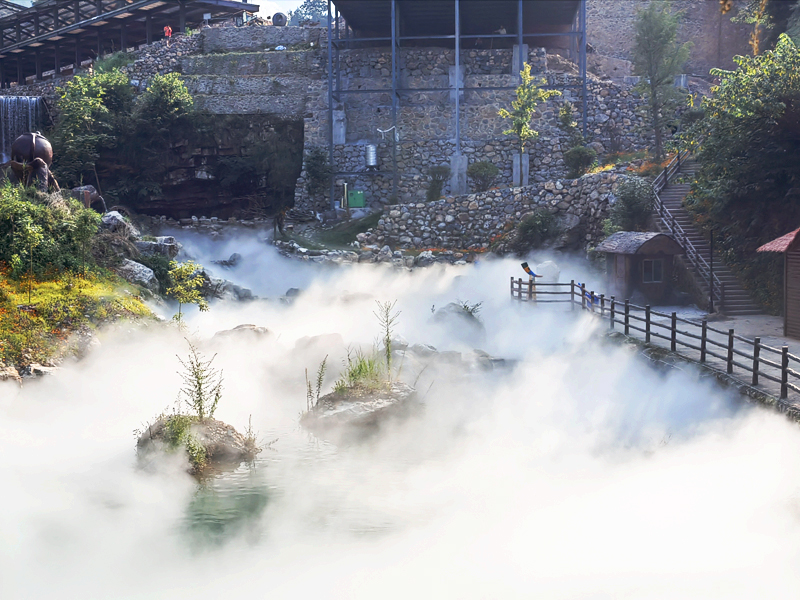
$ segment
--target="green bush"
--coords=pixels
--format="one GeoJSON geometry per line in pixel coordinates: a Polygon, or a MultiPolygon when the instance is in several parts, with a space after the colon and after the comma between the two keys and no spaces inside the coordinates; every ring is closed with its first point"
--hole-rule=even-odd
{"type": "Polygon", "coordinates": [[[472,163],[468,166],[467,173],[468,177],[472,180],[475,192],[483,192],[489,190],[499,174],[499,167],[488,161],[480,161],[472,163]]]}
{"type": "Polygon", "coordinates": [[[119,51],[94,62],[93,69],[99,73],[106,73],[118,68],[132,64],[135,60],[135,56],[130,53],[119,51]]]}
{"type": "Polygon", "coordinates": [[[547,241],[558,235],[555,216],[545,209],[540,209],[535,210],[532,214],[524,218],[517,227],[516,237],[512,245],[512,249],[519,254],[523,254],[533,249],[540,247],[547,241]]]}
{"type": "Polygon", "coordinates": [[[638,177],[630,177],[618,185],[616,193],[616,202],[610,210],[610,228],[625,231],[647,231],[654,206],[655,195],[651,184],[645,179],[638,177]]]}
{"type": "Polygon", "coordinates": [[[597,157],[596,151],[590,147],[584,146],[576,146],[564,153],[564,162],[569,170],[569,178],[576,178],[584,175],[595,161],[597,157]]]}
{"type": "Polygon", "coordinates": [[[432,167],[429,170],[429,175],[431,180],[430,185],[427,191],[426,196],[427,201],[430,202],[437,200],[441,197],[444,184],[449,177],[451,172],[449,166],[443,165],[432,167]]]}
{"type": "Polygon", "coordinates": [[[332,170],[327,153],[321,148],[317,147],[311,149],[307,155],[305,161],[305,168],[307,176],[307,190],[310,195],[315,196],[325,191],[326,187],[329,183],[329,178],[332,172],[332,170]]]}

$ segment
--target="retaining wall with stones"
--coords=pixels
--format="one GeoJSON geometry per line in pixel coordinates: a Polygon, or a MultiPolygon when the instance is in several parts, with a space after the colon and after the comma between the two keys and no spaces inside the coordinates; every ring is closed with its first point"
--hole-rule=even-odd
{"type": "Polygon", "coordinates": [[[464,249],[488,248],[488,241],[515,226],[536,208],[542,207],[557,216],[571,215],[580,219],[580,229],[584,245],[594,245],[603,239],[603,221],[608,217],[609,199],[619,175],[606,172],[569,180],[552,181],[521,188],[507,188],[463,196],[451,197],[431,203],[418,203],[389,206],[376,227],[363,236],[364,242],[397,247],[464,249]]]}

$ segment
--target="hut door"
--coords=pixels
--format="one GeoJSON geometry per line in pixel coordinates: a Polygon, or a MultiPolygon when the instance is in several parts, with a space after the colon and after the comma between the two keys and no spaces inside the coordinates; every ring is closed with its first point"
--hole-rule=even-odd
{"type": "Polygon", "coordinates": [[[615,254],[615,270],[614,287],[617,298],[622,299],[627,294],[626,275],[626,256],[621,254],[615,254]]]}

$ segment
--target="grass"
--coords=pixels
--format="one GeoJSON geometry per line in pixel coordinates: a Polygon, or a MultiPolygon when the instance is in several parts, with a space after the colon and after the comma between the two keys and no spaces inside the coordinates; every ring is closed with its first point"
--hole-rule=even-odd
{"type": "Polygon", "coordinates": [[[0,268],[0,362],[16,365],[25,365],[35,362],[43,363],[56,356],[69,351],[68,340],[72,333],[87,328],[92,328],[108,320],[149,317],[154,316],[136,294],[135,289],[113,276],[88,275],[85,279],[69,273],[48,281],[10,279],[7,268],[0,268]],[[31,302],[27,302],[29,283],[31,287],[31,302]]]}
{"type": "Polygon", "coordinates": [[[128,53],[119,51],[94,62],[94,70],[101,73],[105,72],[109,72],[116,68],[118,68],[132,64],[135,60],[135,55],[128,53]]]}
{"type": "Polygon", "coordinates": [[[381,361],[375,353],[368,355],[359,350],[352,352],[348,349],[347,356],[344,366],[344,370],[334,385],[334,392],[339,395],[350,394],[354,392],[370,392],[382,389],[386,386],[387,380],[383,372],[381,361]]]}
{"type": "Polygon", "coordinates": [[[327,247],[334,248],[343,249],[352,245],[359,233],[364,233],[368,230],[376,226],[382,215],[381,213],[374,213],[360,219],[351,220],[336,226],[328,230],[321,231],[315,236],[315,240],[327,247]]]}

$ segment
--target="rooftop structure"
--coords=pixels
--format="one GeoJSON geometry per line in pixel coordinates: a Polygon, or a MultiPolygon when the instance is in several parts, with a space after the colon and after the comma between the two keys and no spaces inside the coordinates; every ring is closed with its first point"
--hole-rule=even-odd
{"type": "Polygon", "coordinates": [[[44,0],[26,9],[7,2],[0,2],[0,84],[6,86],[11,82],[24,83],[26,78],[34,75],[39,81],[45,73],[59,74],[66,65],[76,66],[88,59],[92,59],[117,50],[123,50],[161,38],[164,26],[169,25],[176,32],[185,32],[187,27],[200,25],[208,16],[212,20],[231,17],[244,12],[258,12],[259,6],[246,1],[224,0],[44,0]]]}

